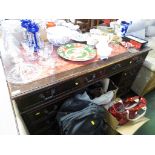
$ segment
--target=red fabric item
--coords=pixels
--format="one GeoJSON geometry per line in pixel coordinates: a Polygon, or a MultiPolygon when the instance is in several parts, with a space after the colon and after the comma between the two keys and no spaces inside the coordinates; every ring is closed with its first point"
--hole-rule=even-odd
{"type": "Polygon", "coordinates": [[[126,123],[130,120],[127,117],[127,113],[129,113],[129,117],[130,119],[134,119],[137,115],[137,112],[143,108],[144,107],[146,107],[147,102],[145,98],[138,96],[134,96],[136,97],[131,97],[126,99],[122,102],[124,103],[118,102],[109,108],[108,111],[119,121],[119,125],[127,124],[126,123]]]}

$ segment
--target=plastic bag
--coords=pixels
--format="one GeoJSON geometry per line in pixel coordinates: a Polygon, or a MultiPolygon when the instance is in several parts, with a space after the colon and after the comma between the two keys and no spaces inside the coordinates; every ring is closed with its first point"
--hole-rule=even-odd
{"type": "Polygon", "coordinates": [[[131,97],[126,99],[126,100],[123,101],[123,100],[116,103],[111,106],[108,110],[119,122],[119,125],[121,125],[125,124],[129,121],[136,121],[145,115],[147,107],[146,106],[147,102],[145,98],[138,96],[134,96],[136,97],[131,97]]]}

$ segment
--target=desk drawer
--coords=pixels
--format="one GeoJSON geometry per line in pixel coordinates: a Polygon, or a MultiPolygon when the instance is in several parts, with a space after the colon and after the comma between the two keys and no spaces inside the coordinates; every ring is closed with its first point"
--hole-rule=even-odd
{"type": "Polygon", "coordinates": [[[82,80],[78,78],[73,80],[72,80],[61,83],[57,85],[53,86],[50,88],[45,88],[41,90],[38,92],[34,92],[31,94],[24,96],[21,97],[16,99],[16,102],[21,113],[22,112],[23,112],[34,107],[41,105],[47,102],[48,101],[55,99],[59,96],[60,96],[68,92],[70,92],[74,89],[80,88],[79,87],[84,84],[81,83],[82,80]]]}
{"type": "MultiPolygon", "coordinates": [[[[126,60],[119,62],[117,62],[117,63],[107,67],[104,71],[104,73],[106,76],[110,76],[118,73],[124,70],[126,70],[132,68],[135,70],[134,68],[137,68],[137,66],[141,66],[145,59],[146,55],[146,53],[143,54],[139,56],[136,56],[126,60]]],[[[135,73],[136,75],[136,72],[135,73]]]]}
{"type": "Polygon", "coordinates": [[[133,66],[134,64],[135,66],[135,61],[133,61],[133,58],[132,58],[125,60],[121,62],[117,62],[116,64],[112,64],[112,65],[107,67],[105,70],[105,74],[110,76],[114,74],[118,73],[124,70],[125,68],[125,70],[133,66]]]}
{"type": "Polygon", "coordinates": [[[30,122],[35,122],[35,123],[43,121],[49,117],[51,117],[55,116],[58,109],[58,105],[57,104],[53,104],[55,105],[52,105],[46,108],[40,109],[30,112],[26,114],[25,113],[25,117],[28,117],[26,119],[30,122]]]}
{"type": "Polygon", "coordinates": [[[39,109],[28,113],[22,114],[22,117],[28,129],[31,134],[38,133],[38,134],[44,131],[44,130],[48,130],[48,128],[55,129],[56,124],[57,126],[56,117],[59,107],[59,105],[58,104],[54,104],[49,106],[48,107],[39,109]]]}
{"type": "Polygon", "coordinates": [[[140,68],[141,68],[141,65],[138,65],[128,70],[123,72],[120,80],[119,86],[123,87],[127,85],[132,85],[133,82],[136,77],[137,73],[138,73],[140,68]]]}

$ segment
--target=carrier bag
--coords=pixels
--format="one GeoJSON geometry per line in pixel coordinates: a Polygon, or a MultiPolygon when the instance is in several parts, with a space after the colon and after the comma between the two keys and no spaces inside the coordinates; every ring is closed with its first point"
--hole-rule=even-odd
{"type": "Polygon", "coordinates": [[[120,125],[126,124],[129,121],[136,121],[145,115],[147,108],[146,106],[147,102],[145,98],[143,97],[137,96],[133,96],[135,97],[130,97],[124,100],[118,102],[112,105],[108,110],[119,122],[119,126],[120,125]]]}
{"type": "Polygon", "coordinates": [[[102,107],[94,104],[89,101],[86,101],[80,100],[76,98],[72,98],[64,102],[64,103],[60,109],[56,117],[59,124],[60,130],[61,130],[61,134],[68,135],[101,135],[106,134],[107,125],[105,123],[103,119],[104,117],[104,111],[102,107]]]}

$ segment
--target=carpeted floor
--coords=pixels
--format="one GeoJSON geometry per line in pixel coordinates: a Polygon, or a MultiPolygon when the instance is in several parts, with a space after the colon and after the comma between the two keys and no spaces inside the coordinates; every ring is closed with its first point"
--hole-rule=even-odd
{"type": "Polygon", "coordinates": [[[136,135],[155,135],[155,90],[152,91],[144,96],[147,100],[148,102],[147,107],[146,118],[147,116],[150,120],[141,127],[135,134],[136,135]]]}

